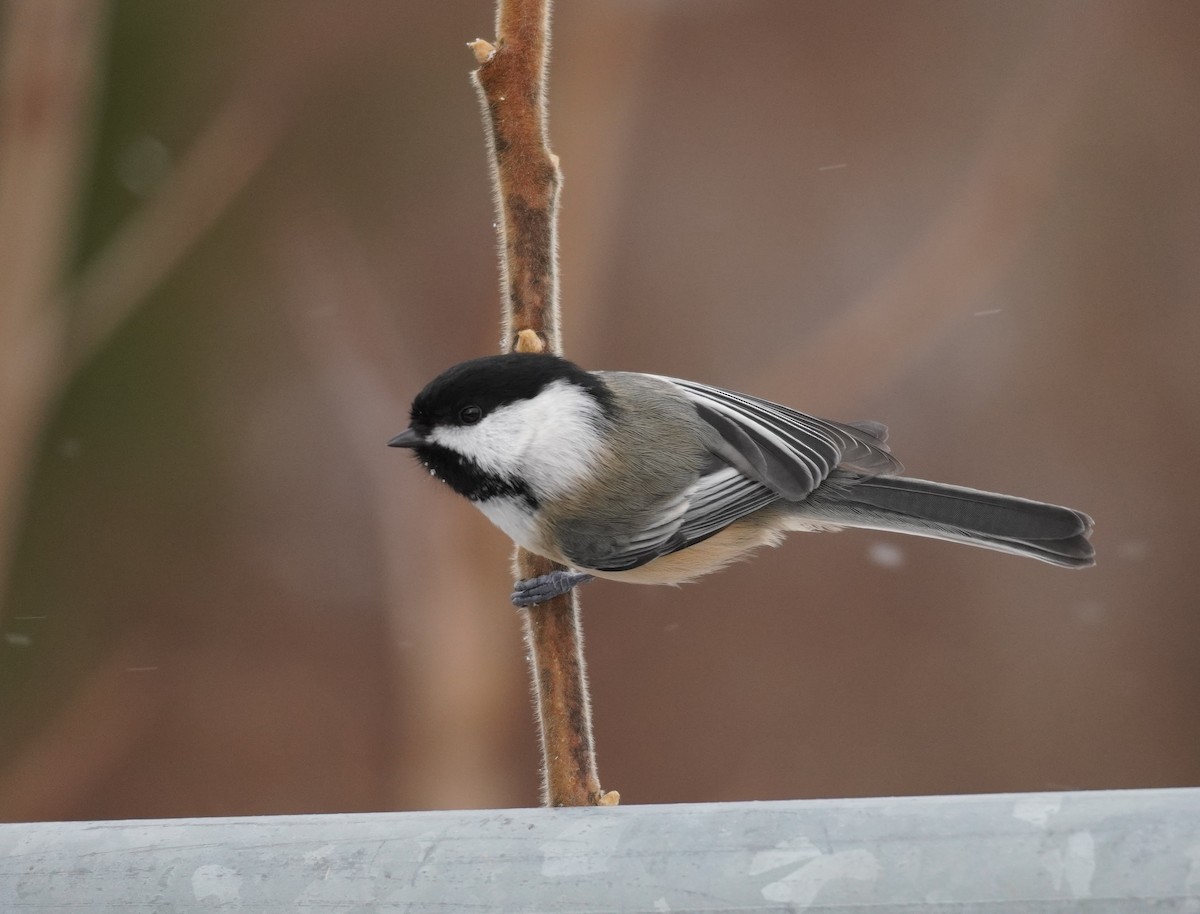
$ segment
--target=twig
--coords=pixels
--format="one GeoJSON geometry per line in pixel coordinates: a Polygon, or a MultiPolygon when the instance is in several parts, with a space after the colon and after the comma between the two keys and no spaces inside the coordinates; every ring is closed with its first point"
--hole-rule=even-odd
{"type": "MultiPolygon", "coordinates": [[[[502,350],[561,353],[556,245],[558,195],[561,179],[557,159],[549,150],[546,132],[545,94],[549,29],[549,0],[498,0],[496,45],[478,39],[470,45],[480,66],[473,76],[483,108],[497,200],[501,258],[503,326],[502,350]]],[[[548,806],[613,805],[620,795],[601,790],[595,760],[578,599],[573,592],[523,612],[544,760],[543,802],[548,806]]],[[[518,548],[514,562],[522,579],[544,574],[558,566],[518,548]]]]}

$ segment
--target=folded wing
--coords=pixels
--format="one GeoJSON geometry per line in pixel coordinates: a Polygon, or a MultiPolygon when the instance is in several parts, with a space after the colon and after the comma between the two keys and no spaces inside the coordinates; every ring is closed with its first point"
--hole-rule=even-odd
{"type": "Polygon", "coordinates": [[[717,436],[711,445],[715,454],[743,473],[790,501],[801,501],[819,486],[837,466],[854,472],[862,477],[900,474],[903,466],[887,451],[885,427],[875,421],[849,425],[813,417],[765,400],[685,380],[666,379],[682,390],[717,436]]]}
{"type": "Polygon", "coordinates": [[[709,430],[708,444],[714,459],[695,484],[664,508],[655,519],[621,544],[590,542],[604,554],[570,556],[581,566],[606,571],[629,570],[707,539],[742,518],[778,500],[801,501],[810,494],[839,466],[861,477],[897,474],[902,467],[887,451],[885,426],[871,422],[849,425],[822,420],[758,398],[684,380],[660,378],[682,391],[709,430]]]}

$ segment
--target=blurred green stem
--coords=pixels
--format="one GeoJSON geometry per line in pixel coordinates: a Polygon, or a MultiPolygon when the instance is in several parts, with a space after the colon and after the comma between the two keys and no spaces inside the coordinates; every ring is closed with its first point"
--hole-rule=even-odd
{"type": "Polygon", "coordinates": [[[64,316],[57,296],[74,243],[82,166],[91,135],[91,102],[99,80],[106,5],[99,0],[11,0],[4,6],[3,46],[0,50],[0,284],[0,605],[7,594],[16,533],[24,511],[31,462],[48,413],[47,406],[59,392],[62,363],[64,316]]]}

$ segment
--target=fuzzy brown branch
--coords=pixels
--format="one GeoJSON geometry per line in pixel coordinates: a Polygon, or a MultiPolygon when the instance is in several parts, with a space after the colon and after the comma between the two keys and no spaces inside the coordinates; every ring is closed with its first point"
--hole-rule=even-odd
{"type": "MultiPolygon", "coordinates": [[[[558,196],[561,179],[557,158],[550,151],[547,138],[545,94],[549,37],[549,0],[498,0],[496,45],[478,39],[471,46],[481,67],[473,75],[483,108],[499,217],[497,221],[502,251],[503,351],[561,353],[556,246],[558,196]]],[[[546,806],[613,805],[620,795],[601,790],[595,759],[578,598],[573,592],[523,612],[544,760],[543,800],[546,806]]],[[[514,562],[521,578],[536,577],[558,567],[547,560],[518,548],[514,562]]]]}
{"type": "Polygon", "coordinates": [[[545,102],[549,24],[549,0],[498,0],[496,46],[478,40],[470,45],[481,65],[473,75],[483,107],[498,208],[502,277],[504,349],[514,348],[516,331],[531,329],[541,340],[544,348],[558,353],[562,348],[558,317],[557,242],[557,205],[561,178],[557,159],[548,149],[545,102]]]}

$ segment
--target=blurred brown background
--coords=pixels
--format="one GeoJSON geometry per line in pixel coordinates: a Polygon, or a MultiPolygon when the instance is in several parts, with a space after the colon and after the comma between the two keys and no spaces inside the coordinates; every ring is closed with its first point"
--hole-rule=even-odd
{"type": "MultiPolygon", "coordinates": [[[[561,243],[567,352],[586,366],[653,370],[755,392],[824,416],[886,420],[909,473],[1069,504],[1096,516],[1099,567],[1079,574],[995,553],[864,532],[802,537],[701,584],[677,590],[594,583],[583,592],[601,776],[630,803],[1197,784],[1200,776],[1200,562],[1196,559],[1200,442],[1200,12],[1175,2],[875,2],[560,0],[552,64],[551,132],[566,175],[561,243]]],[[[395,0],[163,3],[158,0],[8,0],[0,23],[0,588],[0,818],[13,820],[527,805],[537,802],[537,748],[503,535],[383,442],[406,425],[407,399],[437,370],[497,347],[498,313],[491,198],[466,40],[492,36],[492,3],[395,0]]]]}

